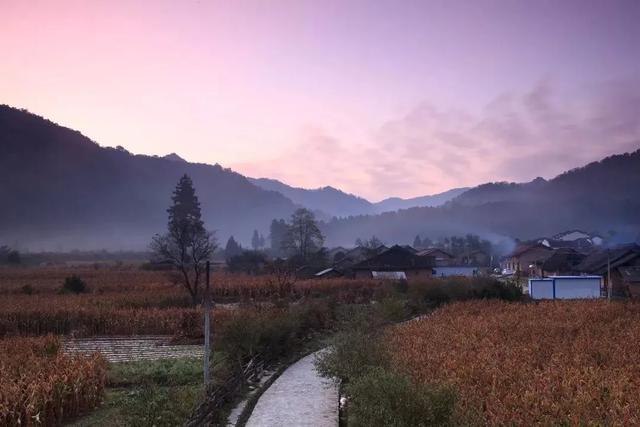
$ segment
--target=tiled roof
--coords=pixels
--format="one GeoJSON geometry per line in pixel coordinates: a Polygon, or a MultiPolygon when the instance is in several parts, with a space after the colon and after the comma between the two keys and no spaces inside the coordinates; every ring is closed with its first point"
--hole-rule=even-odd
{"type": "Polygon", "coordinates": [[[437,248],[429,248],[418,252],[416,255],[421,256],[427,256],[432,255],[436,256],[433,254],[439,253],[443,254],[451,258],[454,258],[454,256],[447,252],[441,249],[437,248]]]}
{"type": "Polygon", "coordinates": [[[354,269],[360,269],[380,271],[422,269],[431,269],[434,265],[434,258],[430,256],[417,256],[406,249],[396,245],[382,253],[359,263],[353,266],[354,269]]]}
{"type": "Polygon", "coordinates": [[[506,257],[509,258],[514,257],[518,257],[532,249],[538,249],[536,248],[547,250],[551,252],[553,250],[550,248],[540,243],[536,243],[532,244],[525,244],[518,247],[510,254],[506,257]]]}
{"type": "Polygon", "coordinates": [[[607,249],[603,249],[590,253],[576,268],[579,272],[594,274],[602,274],[607,268],[608,261],[610,260],[611,268],[615,268],[637,257],[640,257],[640,246],[634,244],[629,245],[625,245],[607,249]]]}
{"type": "Polygon", "coordinates": [[[345,253],[344,257],[334,264],[334,268],[344,271],[350,269],[354,265],[368,258],[372,253],[377,254],[381,253],[388,249],[386,246],[382,245],[375,249],[371,249],[360,246],[352,249],[345,253]]]}
{"type": "Polygon", "coordinates": [[[573,271],[575,268],[586,256],[570,248],[558,248],[543,262],[542,269],[548,272],[564,271],[563,272],[573,271]]]}

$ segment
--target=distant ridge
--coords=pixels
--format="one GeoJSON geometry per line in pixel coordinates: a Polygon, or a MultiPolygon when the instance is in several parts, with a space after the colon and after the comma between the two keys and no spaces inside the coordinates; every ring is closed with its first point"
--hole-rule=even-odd
{"type": "Polygon", "coordinates": [[[179,155],[175,153],[171,153],[169,154],[164,156],[163,158],[169,160],[179,162],[188,163],[185,159],[179,156],[179,155]]]}
{"type": "Polygon", "coordinates": [[[279,192],[296,203],[322,213],[326,217],[343,217],[374,214],[414,207],[439,206],[445,203],[464,192],[468,188],[457,188],[441,193],[432,195],[406,199],[396,197],[385,199],[377,203],[373,203],[363,198],[329,186],[313,189],[307,189],[290,186],[278,180],[266,178],[249,178],[254,184],[271,191],[279,192]]]}
{"type": "Polygon", "coordinates": [[[347,244],[358,237],[375,235],[386,242],[411,242],[416,234],[435,238],[468,233],[476,233],[488,238],[503,238],[508,236],[525,240],[573,229],[583,229],[605,236],[614,235],[616,241],[639,241],[640,234],[640,149],[631,153],[615,155],[563,173],[548,181],[540,178],[527,183],[487,183],[465,191],[442,206],[413,208],[396,212],[342,219],[327,223],[323,230],[334,244],[347,244]]]}
{"type": "Polygon", "coordinates": [[[364,213],[372,212],[372,204],[365,199],[352,194],[347,193],[332,187],[328,186],[316,189],[307,189],[290,186],[274,179],[264,178],[248,178],[252,183],[266,190],[275,191],[280,193],[291,200],[295,203],[302,205],[312,210],[319,211],[327,217],[338,216],[345,216],[358,215],[364,213]]]}
{"type": "Polygon", "coordinates": [[[396,197],[388,198],[374,204],[376,213],[380,213],[415,207],[434,207],[443,205],[458,196],[469,190],[469,187],[462,187],[448,190],[444,192],[431,195],[424,196],[406,199],[396,197]]]}

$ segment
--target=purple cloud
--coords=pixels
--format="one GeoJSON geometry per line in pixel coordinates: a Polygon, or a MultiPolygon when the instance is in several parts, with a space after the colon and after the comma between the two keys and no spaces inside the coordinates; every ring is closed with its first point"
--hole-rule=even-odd
{"type": "Polygon", "coordinates": [[[280,153],[270,163],[243,164],[240,168],[258,175],[279,178],[291,184],[312,187],[331,185],[374,199],[395,195],[407,197],[434,193],[455,187],[475,185],[489,181],[527,181],[539,176],[550,178],[564,171],[615,153],[640,149],[640,83],[633,81],[617,81],[585,88],[578,95],[557,91],[551,82],[543,81],[524,94],[507,93],[498,97],[477,114],[462,111],[442,111],[425,102],[403,116],[383,124],[367,140],[353,141],[339,135],[333,135],[320,127],[306,130],[290,150],[280,153]]]}

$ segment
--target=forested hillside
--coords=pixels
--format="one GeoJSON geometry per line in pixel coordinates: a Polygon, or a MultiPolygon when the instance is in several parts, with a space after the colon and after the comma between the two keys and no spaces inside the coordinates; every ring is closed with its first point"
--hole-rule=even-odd
{"type": "Polygon", "coordinates": [[[294,209],[294,204],[279,193],[266,191],[253,185],[243,176],[218,165],[195,164],[162,158],[131,154],[125,150],[101,147],[79,132],[58,125],[33,114],[5,106],[0,106],[0,196],[2,207],[0,214],[0,242],[36,249],[145,248],[154,233],[164,231],[171,194],[180,176],[186,173],[192,177],[201,201],[206,227],[216,230],[221,240],[232,234],[248,243],[254,228],[267,232],[271,218],[288,216],[294,209]]]}
{"type": "Polygon", "coordinates": [[[484,236],[508,236],[525,239],[551,235],[564,230],[576,228],[606,234],[613,230],[622,240],[635,240],[640,232],[640,149],[635,152],[611,156],[604,159],[564,173],[548,181],[539,178],[525,184],[509,183],[488,183],[468,190],[441,207],[427,208],[415,208],[374,216],[360,216],[331,221],[325,224],[324,230],[331,241],[337,244],[347,244],[359,237],[375,235],[385,241],[403,242],[410,243],[416,234],[420,233],[433,238],[452,234],[475,233],[484,236]]]}

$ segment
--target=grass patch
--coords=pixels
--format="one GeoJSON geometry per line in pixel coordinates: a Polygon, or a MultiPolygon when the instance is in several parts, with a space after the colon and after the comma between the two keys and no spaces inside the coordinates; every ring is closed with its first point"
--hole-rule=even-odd
{"type": "Polygon", "coordinates": [[[203,379],[202,363],[201,359],[184,358],[152,361],[140,361],[109,364],[107,376],[107,388],[103,404],[100,408],[70,424],[75,427],[94,426],[174,426],[183,424],[189,417],[203,396],[204,391],[202,383],[203,379]]]}
{"type": "Polygon", "coordinates": [[[182,359],[171,359],[152,361],[140,361],[119,363],[111,364],[107,374],[107,384],[111,387],[125,387],[139,385],[174,386],[194,384],[202,382],[203,376],[203,363],[201,359],[189,358],[182,359]]]}

